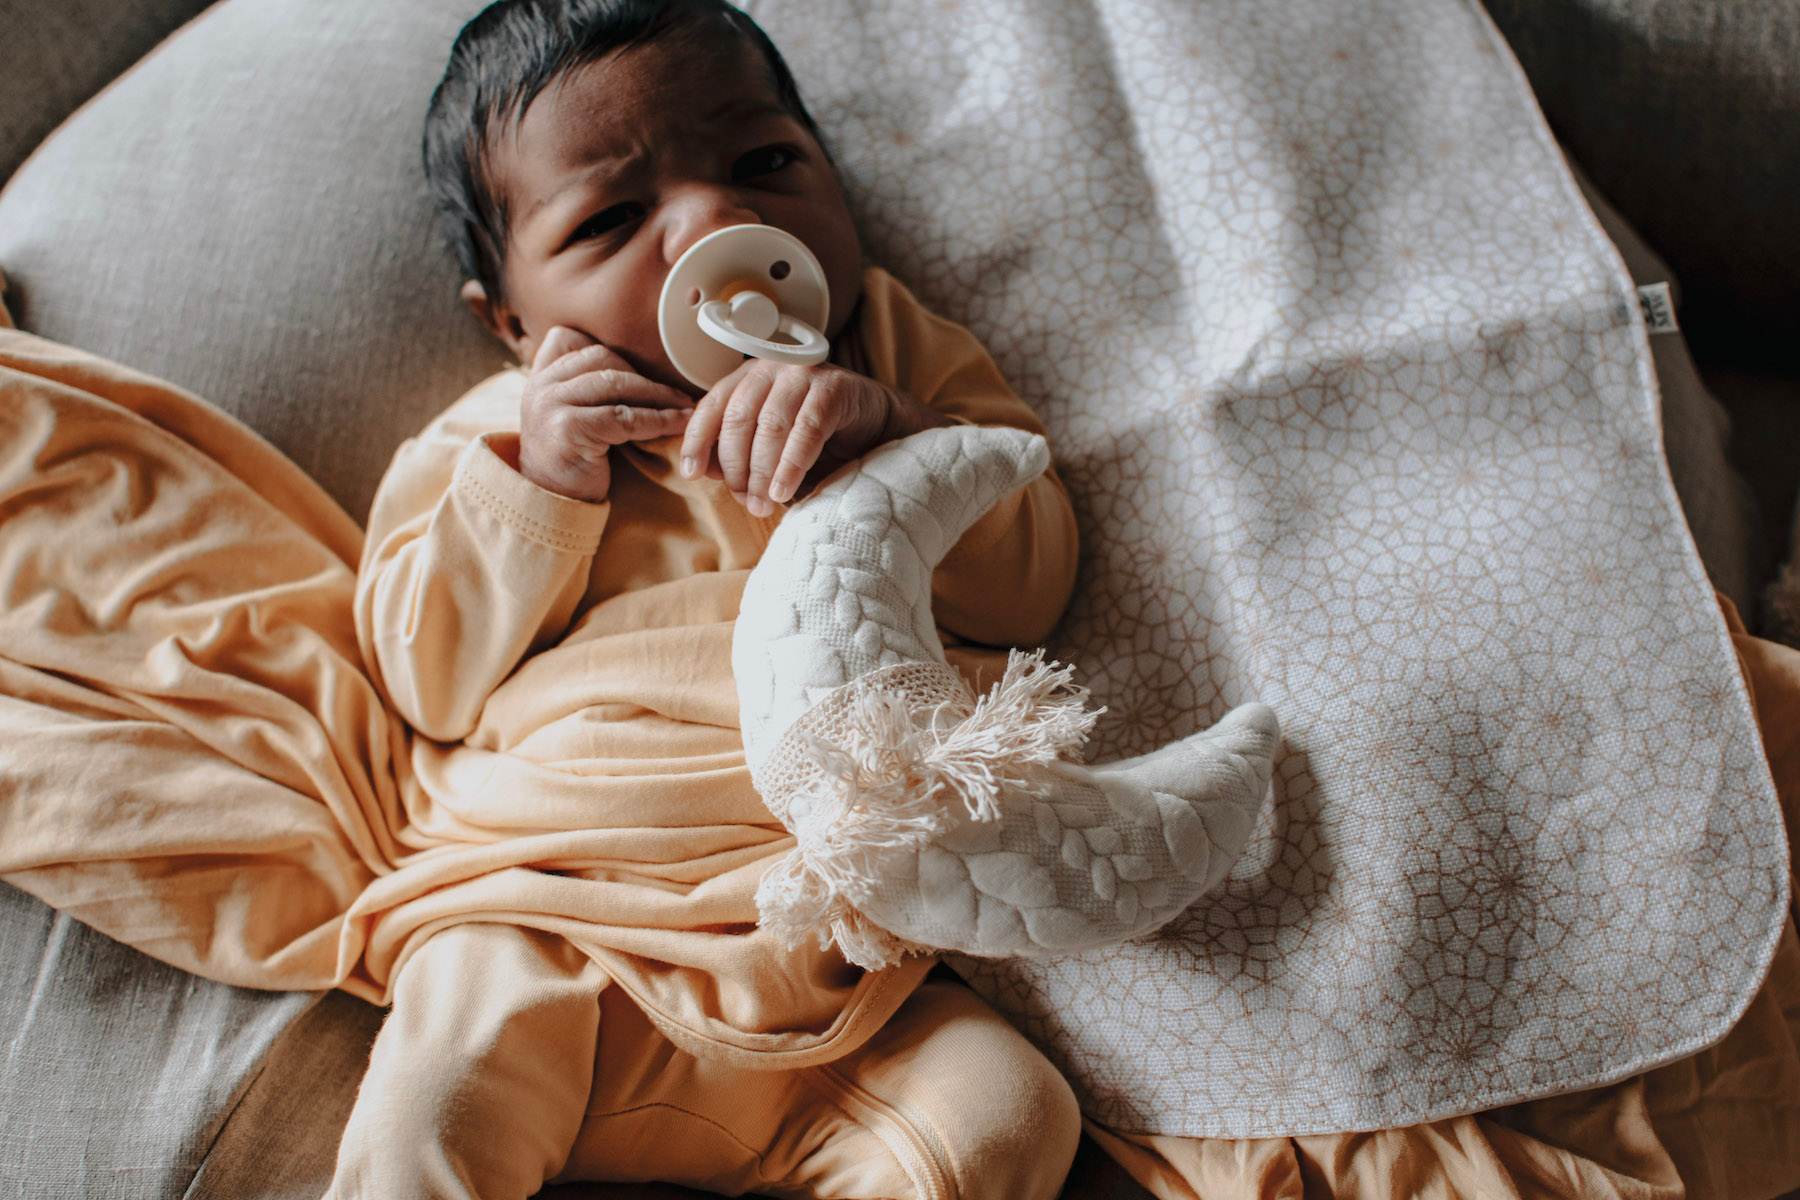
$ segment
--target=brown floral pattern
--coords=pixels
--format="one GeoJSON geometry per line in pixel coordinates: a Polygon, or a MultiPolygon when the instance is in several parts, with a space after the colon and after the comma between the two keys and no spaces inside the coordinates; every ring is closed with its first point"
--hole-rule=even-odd
{"type": "Polygon", "coordinates": [[[1065,1067],[1091,1115],[1117,1128],[1199,1136],[1259,1136],[1391,1126],[1597,1084],[1691,1052],[1726,1031],[1762,976],[1786,905],[1787,869],[1778,813],[1724,629],[1666,478],[1642,320],[1618,260],[1579,200],[1514,64],[1470,0],[903,0],[764,0],[751,8],[787,52],[848,180],[871,251],[938,309],[972,326],[1048,423],[1085,530],[1082,587],[1054,646],[1106,705],[1095,757],[1140,752],[1210,724],[1232,702],[1273,704],[1287,732],[1270,811],[1225,888],[1149,940],[1060,959],[962,963],[971,981],[1065,1067]]]}

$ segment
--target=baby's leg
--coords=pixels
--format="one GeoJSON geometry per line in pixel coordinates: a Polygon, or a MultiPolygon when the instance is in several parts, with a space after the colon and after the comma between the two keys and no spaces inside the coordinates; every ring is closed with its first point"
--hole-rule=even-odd
{"type": "Polygon", "coordinates": [[[1080,1135],[1074,1094],[1052,1065],[990,1008],[960,984],[936,981],[922,986],[864,1047],[828,1065],[787,1071],[755,1071],[693,1057],[671,1046],[616,988],[604,995],[597,1073],[590,1111],[561,1179],[662,1180],[726,1194],[864,1200],[1053,1200],[1062,1186],[1080,1135]]]}
{"type": "Polygon", "coordinates": [[[600,994],[610,982],[599,967],[560,938],[512,926],[480,923],[448,927],[429,937],[404,964],[395,983],[393,1008],[374,1043],[371,1060],[340,1146],[330,1200],[525,1200],[561,1167],[582,1120],[593,1075],[600,994]]]}

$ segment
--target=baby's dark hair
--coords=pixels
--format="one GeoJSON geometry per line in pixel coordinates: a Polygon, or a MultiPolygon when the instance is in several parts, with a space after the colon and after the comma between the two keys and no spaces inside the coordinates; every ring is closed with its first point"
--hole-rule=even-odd
{"type": "Polygon", "coordinates": [[[679,33],[742,38],[762,53],[781,103],[816,136],[818,131],[802,102],[790,70],[769,38],[747,15],[723,0],[497,0],[462,28],[454,44],[443,77],[433,95],[423,130],[423,156],[428,185],[465,278],[479,280],[490,299],[502,296],[501,278],[508,233],[508,218],[486,168],[492,133],[520,121],[534,99],[568,73],[620,51],[679,33]]]}

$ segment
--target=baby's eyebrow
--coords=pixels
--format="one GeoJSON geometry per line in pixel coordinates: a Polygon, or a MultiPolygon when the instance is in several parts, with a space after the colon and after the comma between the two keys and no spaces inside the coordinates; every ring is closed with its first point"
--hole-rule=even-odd
{"type": "MultiPolygon", "coordinates": [[[[561,177],[551,191],[533,198],[519,218],[521,225],[569,193],[606,187],[647,169],[653,154],[647,146],[633,146],[613,154],[589,151],[589,159],[578,169],[561,177]]],[[[795,119],[790,111],[777,100],[764,97],[726,97],[701,115],[700,122],[703,126],[721,126],[743,121],[775,117],[795,119]]]]}
{"type": "Polygon", "coordinates": [[[706,120],[717,123],[733,120],[773,115],[792,116],[787,107],[775,100],[763,97],[728,96],[704,115],[706,120]]]}
{"type": "Polygon", "coordinates": [[[572,192],[587,191],[607,186],[642,169],[650,156],[641,149],[608,158],[601,158],[587,164],[577,171],[563,177],[552,191],[534,198],[520,219],[528,220],[541,210],[572,192]]]}

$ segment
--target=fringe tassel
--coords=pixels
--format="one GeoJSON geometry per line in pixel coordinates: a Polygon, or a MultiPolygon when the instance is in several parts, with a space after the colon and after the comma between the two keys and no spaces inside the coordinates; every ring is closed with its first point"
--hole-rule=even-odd
{"type": "Polygon", "coordinates": [[[880,887],[883,863],[892,853],[913,853],[948,826],[947,793],[955,794],[972,820],[987,822],[1001,817],[1001,793],[1008,788],[1038,794],[1045,787],[1036,768],[1078,754],[1103,710],[1088,710],[1088,690],[1072,684],[1073,668],[1045,661],[1043,651],[1012,651],[1001,681],[964,714],[939,710],[914,712],[903,693],[856,681],[847,714],[846,747],[807,734],[806,753],[823,774],[823,786],[803,803],[791,805],[788,819],[797,847],[764,876],[756,898],[765,923],[792,947],[813,935],[823,947],[835,943],[849,961],[873,970],[909,954],[929,951],[874,925],[856,905],[880,887]],[[962,717],[946,730],[946,717],[962,717]]]}
{"type": "Polygon", "coordinates": [[[1045,661],[1043,649],[1028,653],[1012,650],[1002,680],[977,701],[970,715],[939,741],[927,756],[940,783],[959,792],[972,819],[985,822],[1000,818],[999,798],[1002,788],[1017,788],[1038,795],[1045,787],[1032,768],[1079,755],[1103,709],[1088,710],[1089,691],[1072,683],[1073,667],[1045,661]]]}
{"type": "Polygon", "coordinates": [[[818,876],[808,871],[806,852],[796,847],[764,875],[755,897],[764,925],[791,949],[814,937],[822,948],[835,943],[848,962],[868,970],[880,970],[913,953],[930,953],[930,949],[902,939],[873,923],[843,896],[828,893],[818,876]]]}

